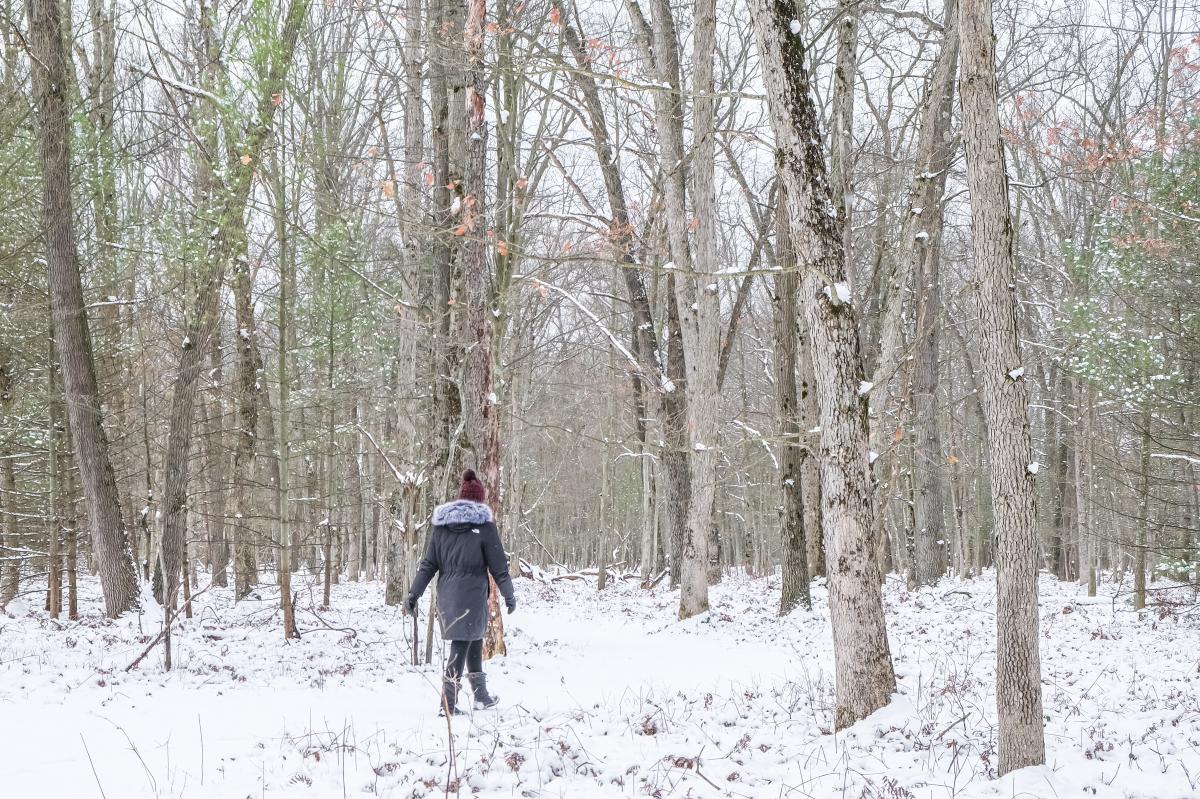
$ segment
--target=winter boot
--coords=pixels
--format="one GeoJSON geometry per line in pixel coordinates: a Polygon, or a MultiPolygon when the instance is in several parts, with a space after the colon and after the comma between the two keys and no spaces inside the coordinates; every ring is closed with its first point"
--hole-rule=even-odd
{"type": "Polygon", "coordinates": [[[464,711],[457,709],[457,699],[459,691],[459,680],[455,677],[445,676],[443,680],[441,705],[439,712],[439,716],[454,715],[464,715],[464,711]]]}
{"type": "Polygon", "coordinates": [[[486,683],[486,675],[481,672],[476,673],[471,673],[467,675],[472,691],[476,709],[484,709],[493,707],[499,703],[499,697],[489,694],[486,683]]]}

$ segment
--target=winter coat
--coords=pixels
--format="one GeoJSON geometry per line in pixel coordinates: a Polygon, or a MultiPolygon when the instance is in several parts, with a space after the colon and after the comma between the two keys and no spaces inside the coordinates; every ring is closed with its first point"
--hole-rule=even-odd
{"type": "Polygon", "coordinates": [[[515,602],[513,586],[508,570],[508,562],[489,506],[468,500],[457,500],[437,507],[432,516],[432,528],[425,551],[410,590],[410,596],[420,597],[434,576],[438,575],[437,608],[444,640],[475,640],[483,638],[486,627],[490,572],[506,602],[515,602]]]}

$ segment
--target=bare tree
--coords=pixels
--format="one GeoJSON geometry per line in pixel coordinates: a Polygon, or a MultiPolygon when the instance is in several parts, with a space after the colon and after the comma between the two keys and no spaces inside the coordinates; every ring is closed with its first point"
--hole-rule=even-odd
{"type": "Polygon", "coordinates": [[[869,471],[867,407],[857,329],[831,192],[827,180],[816,111],[811,97],[805,49],[791,5],[783,0],[755,0],[752,9],[776,149],[776,164],[789,201],[788,226],[799,262],[808,265],[800,287],[812,341],[821,429],[822,519],[826,544],[830,610],[833,629],[836,678],[835,726],[840,730],[887,704],[896,686],[884,621],[879,572],[873,549],[873,510],[869,471]]]}
{"type": "Polygon", "coordinates": [[[38,146],[42,169],[44,230],[55,343],[64,381],[68,417],[76,450],[93,531],[93,545],[108,615],[114,617],[136,604],[137,581],[120,506],[119,495],[104,427],[78,261],[72,194],[68,57],[61,24],[63,18],[58,0],[33,0],[29,5],[33,84],[38,112],[38,146]]]}
{"type": "Polygon", "coordinates": [[[798,336],[797,294],[799,277],[791,236],[786,190],[777,190],[776,251],[781,272],[774,280],[774,358],[776,409],[781,434],[780,479],[783,498],[782,512],[783,578],[779,614],[787,614],[799,604],[811,608],[807,536],[820,536],[820,530],[806,528],[805,485],[802,465],[807,443],[802,437],[808,434],[802,427],[797,388],[798,336]]]}
{"type": "Polygon", "coordinates": [[[992,505],[997,527],[997,704],[999,720],[999,767],[1001,774],[1045,761],[1039,650],[1037,583],[1038,544],[1034,503],[1037,466],[1033,461],[1024,374],[1018,330],[1016,289],[1017,267],[1014,232],[998,110],[995,51],[991,0],[961,0],[962,72],[960,82],[964,143],[970,199],[979,319],[980,376],[990,453],[992,505]]]}

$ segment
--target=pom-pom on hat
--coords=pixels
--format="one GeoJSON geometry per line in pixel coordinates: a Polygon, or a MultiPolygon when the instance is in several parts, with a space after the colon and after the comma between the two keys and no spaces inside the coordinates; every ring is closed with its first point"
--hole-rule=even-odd
{"type": "Polygon", "coordinates": [[[481,503],[485,502],[486,496],[486,492],[484,486],[478,479],[474,471],[469,469],[463,473],[459,494],[460,499],[468,500],[481,503]]]}

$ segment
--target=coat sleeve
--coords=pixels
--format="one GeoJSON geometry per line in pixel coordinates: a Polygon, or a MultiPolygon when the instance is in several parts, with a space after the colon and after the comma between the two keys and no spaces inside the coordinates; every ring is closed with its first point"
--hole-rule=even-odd
{"type": "Polygon", "coordinates": [[[489,571],[506,601],[513,601],[515,597],[513,585],[509,572],[509,564],[507,556],[499,536],[498,530],[495,524],[489,524],[486,529],[484,535],[484,557],[489,571]]]}
{"type": "Polygon", "coordinates": [[[419,598],[424,592],[435,575],[440,569],[440,561],[435,543],[435,533],[432,528],[427,538],[426,552],[420,561],[408,594],[419,598]]]}

